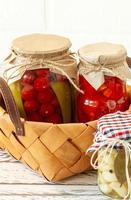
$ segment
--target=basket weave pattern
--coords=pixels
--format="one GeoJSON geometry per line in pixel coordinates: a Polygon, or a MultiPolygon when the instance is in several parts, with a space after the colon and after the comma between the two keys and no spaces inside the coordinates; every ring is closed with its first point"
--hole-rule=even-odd
{"type": "Polygon", "coordinates": [[[6,113],[4,109],[0,107],[0,147],[5,149],[15,158],[25,163],[33,169],[51,181],[57,181],[76,174],[84,171],[91,168],[90,163],[90,156],[85,156],[85,152],[88,147],[92,144],[93,138],[93,134],[96,128],[96,122],[91,122],[87,124],[78,123],[70,124],[56,124],[36,122],[22,121],[24,124],[25,136],[19,136],[15,134],[15,128],[11,120],[9,115],[6,113]]]}

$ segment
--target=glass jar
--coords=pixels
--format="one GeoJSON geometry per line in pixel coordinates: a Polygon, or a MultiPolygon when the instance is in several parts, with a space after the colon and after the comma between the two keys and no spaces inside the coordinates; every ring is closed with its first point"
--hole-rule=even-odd
{"type": "MultiPolygon", "coordinates": [[[[106,152],[105,153],[106,149],[104,148],[98,152],[98,155],[102,155],[99,157],[98,166],[99,164],[98,173],[98,185],[101,192],[110,197],[113,199],[123,199],[127,196],[128,192],[128,187],[126,175],[125,155],[125,151],[122,149],[117,149],[113,148],[111,152],[111,149],[110,149],[106,152]],[[104,158],[103,160],[103,157],[104,154],[106,154],[104,158]]],[[[128,164],[128,172],[131,180],[131,162],[129,163],[128,164]]],[[[128,197],[125,199],[129,199],[129,194],[128,197]]]]}
{"type": "Polygon", "coordinates": [[[77,114],[79,122],[85,122],[95,120],[106,114],[118,111],[124,111],[128,109],[130,103],[129,96],[126,90],[126,78],[131,78],[131,73],[127,65],[126,60],[126,52],[123,46],[119,45],[115,45],[107,43],[99,43],[97,44],[89,45],[84,47],[79,50],[80,61],[79,68],[79,83],[80,89],[84,92],[83,94],[79,93],[77,97],[77,114]]]}
{"type": "Polygon", "coordinates": [[[70,55],[69,48],[71,45],[70,41],[66,38],[54,35],[34,34],[21,37],[14,40],[12,44],[12,54],[8,59],[11,64],[18,66],[11,69],[7,70],[8,74],[8,79],[10,84],[10,88],[13,94],[21,115],[23,117],[28,120],[35,121],[45,122],[60,123],[67,123],[72,121],[72,97],[71,86],[69,81],[67,77],[63,74],[63,70],[71,78],[76,78],[76,62],[70,55]],[[12,61],[11,57],[14,59],[12,61]]]}
{"type": "Polygon", "coordinates": [[[101,191],[104,194],[112,198],[113,199],[126,200],[131,198],[131,122],[131,113],[130,111],[122,112],[121,111],[117,111],[117,112],[109,114],[103,116],[97,120],[97,129],[95,133],[94,134],[94,143],[88,148],[88,152],[91,152],[92,154],[91,160],[91,164],[94,169],[98,170],[98,185],[101,191]]]}

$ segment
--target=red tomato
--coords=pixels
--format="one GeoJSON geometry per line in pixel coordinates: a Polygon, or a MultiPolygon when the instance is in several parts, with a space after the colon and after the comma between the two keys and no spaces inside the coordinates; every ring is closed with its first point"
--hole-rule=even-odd
{"type": "Polygon", "coordinates": [[[33,87],[34,86],[29,85],[25,85],[22,90],[21,93],[21,95],[23,100],[28,100],[36,98],[36,93],[33,87]]]}
{"type": "Polygon", "coordinates": [[[55,124],[59,124],[62,123],[62,119],[59,113],[55,113],[51,115],[48,117],[49,122],[51,122],[55,124]]]}
{"type": "Polygon", "coordinates": [[[40,77],[36,79],[35,78],[34,85],[35,90],[39,91],[43,91],[43,90],[48,88],[49,86],[49,82],[47,78],[43,77],[40,77]]]}
{"type": "Polygon", "coordinates": [[[21,81],[22,84],[33,84],[33,83],[35,79],[35,73],[32,72],[34,71],[26,71],[28,72],[24,72],[26,73],[22,76],[21,81]]]}
{"type": "Polygon", "coordinates": [[[55,110],[53,106],[50,104],[43,104],[40,109],[40,112],[43,117],[49,116],[49,115],[53,114],[55,110]]]}
{"type": "Polygon", "coordinates": [[[38,93],[38,101],[41,103],[50,103],[51,101],[55,96],[51,88],[48,88],[43,91],[38,93]]]}
{"type": "Polygon", "coordinates": [[[38,102],[35,100],[28,100],[24,102],[24,107],[26,112],[32,112],[38,110],[39,106],[38,102]]]}

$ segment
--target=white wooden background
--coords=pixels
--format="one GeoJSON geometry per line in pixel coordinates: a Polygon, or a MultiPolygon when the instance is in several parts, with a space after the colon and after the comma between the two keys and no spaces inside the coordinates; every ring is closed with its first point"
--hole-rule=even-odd
{"type": "Polygon", "coordinates": [[[0,61],[7,55],[9,50],[11,41],[16,37],[20,35],[27,34],[34,32],[54,33],[57,34],[64,35],[70,38],[73,44],[73,49],[76,50],[85,44],[103,41],[113,42],[120,43],[124,44],[128,51],[128,53],[131,57],[131,0],[0,0],[0,61]]]}
{"type": "Polygon", "coordinates": [[[2,151],[0,151],[0,200],[81,200],[106,200],[111,199],[104,196],[102,195],[98,188],[96,180],[96,173],[94,172],[88,172],[69,178],[58,183],[50,183],[46,181],[43,177],[41,177],[31,170],[26,166],[26,167],[21,163],[15,160],[6,153],[2,151]]]}

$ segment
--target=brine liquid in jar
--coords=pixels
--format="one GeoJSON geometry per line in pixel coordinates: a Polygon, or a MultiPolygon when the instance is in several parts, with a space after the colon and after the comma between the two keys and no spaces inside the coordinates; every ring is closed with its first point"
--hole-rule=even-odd
{"type": "Polygon", "coordinates": [[[80,89],[84,91],[84,94],[79,93],[77,97],[77,109],[78,121],[81,122],[85,122],[95,120],[106,114],[111,113],[118,111],[123,111],[127,110],[130,104],[129,95],[127,94],[126,87],[126,83],[119,78],[118,77],[110,76],[104,76],[105,81],[97,90],[81,75],[79,75],[79,81],[80,89]]]}
{"type": "MultiPolygon", "coordinates": [[[[126,173],[126,167],[125,162],[126,164],[125,157],[125,151],[122,149],[112,149],[112,152],[110,148],[105,154],[106,149],[102,148],[98,153],[98,155],[101,154],[101,155],[98,162],[99,163],[98,174],[98,185],[101,192],[110,197],[113,199],[123,200],[127,196],[126,200],[127,199],[129,199],[130,195],[131,194],[127,195],[128,193],[128,187],[126,173]],[[104,160],[103,158],[104,156],[104,160]]],[[[131,160],[128,164],[128,172],[131,180],[131,160]]]]}

